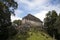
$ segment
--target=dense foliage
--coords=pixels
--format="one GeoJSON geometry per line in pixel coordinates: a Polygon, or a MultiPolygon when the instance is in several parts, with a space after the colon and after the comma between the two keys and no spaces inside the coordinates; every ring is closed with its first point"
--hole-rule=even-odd
{"type": "Polygon", "coordinates": [[[20,20],[14,20],[13,23],[18,25],[18,26],[22,24],[22,21],[20,20]]]}
{"type": "Polygon", "coordinates": [[[58,34],[59,36],[59,29],[60,31],[59,27],[60,29],[59,23],[60,25],[59,21],[60,22],[59,18],[60,19],[58,14],[57,16],[57,12],[55,10],[51,10],[53,11],[49,11],[46,15],[46,18],[44,20],[44,26],[46,29],[49,35],[50,35],[54,38],[58,39],[59,38],[58,34]]]}
{"type": "Polygon", "coordinates": [[[14,15],[14,9],[18,8],[17,7],[17,3],[13,0],[0,0],[0,39],[2,40],[6,40],[9,36],[9,34],[8,27],[11,26],[11,21],[10,17],[13,12],[14,15]]]}

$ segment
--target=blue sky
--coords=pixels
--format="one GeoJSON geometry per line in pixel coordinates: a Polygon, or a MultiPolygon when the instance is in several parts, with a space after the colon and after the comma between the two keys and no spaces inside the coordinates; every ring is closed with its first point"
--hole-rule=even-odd
{"type": "Polygon", "coordinates": [[[44,19],[47,12],[52,10],[56,10],[58,14],[59,12],[60,14],[60,0],[14,0],[18,3],[18,7],[15,11],[15,16],[11,16],[12,22],[14,20],[21,19],[28,14],[31,14],[35,16],[41,20],[43,21],[43,19],[44,19]]]}

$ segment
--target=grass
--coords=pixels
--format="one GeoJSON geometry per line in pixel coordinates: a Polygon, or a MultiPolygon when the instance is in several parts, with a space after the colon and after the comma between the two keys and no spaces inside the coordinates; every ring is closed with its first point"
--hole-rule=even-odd
{"type": "Polygon", "coordinates": [[[52,38],[47,34],[43,32],[29,32],[30,37],[26,39],[29,40],[52,40],[52,38]]]}
{"type": "MultiPolygon", "coordinates": [[[[27,31],[29,32],[25,35],[21,35],[20,33],[15,36],[9,40],[53,40],[53,38],[51,37],[46,33],[42,31],[39,31],[33,30],[31,31],[27,31]]],[[[23,32],[23,34],[24,34],[24,33],[23,32]]]]}

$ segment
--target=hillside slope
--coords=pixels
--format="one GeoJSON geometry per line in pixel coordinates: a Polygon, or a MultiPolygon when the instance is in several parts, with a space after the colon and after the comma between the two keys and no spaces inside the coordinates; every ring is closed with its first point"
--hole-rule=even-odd
{"type": "Polygon", "coordinates": [[[28,35],[24,35],[18,34],[9,40],[53,40],[52,37],[51,37],[47,34],[43,32],[28,32],[28,35]]]}
{"type": "Polygon", "coordinates": [[[30,36],[30,37],[26,39],[28,40],[53,40],[52,37],[51,37],[47,34],[43,32],[29,32],[30,36]]]}

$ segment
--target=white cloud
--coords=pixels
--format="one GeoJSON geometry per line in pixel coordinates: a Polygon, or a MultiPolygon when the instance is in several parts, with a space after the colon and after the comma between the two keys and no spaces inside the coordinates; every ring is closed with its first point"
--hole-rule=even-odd
{"type": "Polygon", "coordinates": [[[48,11],[41,11],[43,12],[36,13],[35,16],[41,20],[43,21],[45,17],[45,16],[48,11]]]}
{"type": "MultiPolygon", "coordinates": [[[[24,9],[29,10],[42,10],[40,9],[47,10],[56,10],[57,12],[57,9],[59,13],[60,11],[60,4],[56,5],[55,6],[49,3],[51,0],[32,0],[31,2],[28,0],[14,0],[17,1],[18,5],[20,5],[25,4],[24,7],[24,9]],[[22,3],[23,4],[21,4],[21,3],[22,3]]],[[[23,11],[24,11],[24,10],[23,9],[23,11]]]]}
{"type": "Polygon", "coordinates": [[[13,22],[15,20],[22,20],[22,18],[15,16],[11,15],[11,21],[13,22]]]}
{"type": "Polygon", "coordinates": [[[28,0],[14,0],[17,1],[18,5],[21,3],[23,4],[23,3],[27,5],[23,7],[27,8],[27,10],[32,10],[38,8],[38,10],[42,8],[42,9],[47,10],[56,10],[57,12],[57,9],[59,13],[60,12],[59,8],[60,10],[60,4],[56,5],[55,6],[48,2],[52,1],[50,0],[32,0],[31,2],[28,0]]]}
{"type": "Polygon", "coordinates": [[[54,10],[58,13],[60,12],[60,4],[56,5],[51,5],[47,4],[47,5],[40,7],[43,8],[45,10],[51,11],[54,10]]]}
{"type": "Polygon", "coordinates": [[[14,11],[16,12],[14,13],[19,13],[17,14],[22,13],[22,11],[18,9],[14,11]]]}
{"type": "MultiPolygon", "coordinates": [[[[21,11],[20,9],[15,11],[15,13],[18,16],[20,13],[23,13],[23,12],[28,12],[28,10],[31,10],[30,13],[32,13],[33,14],[33,12],[36,13],[35,16],[42,20],[43,21],[43,19],[44,19],[47,12],[52,10],[56,10],[58,13],[60,12],[60,4],[57,5],[51,5],[49,2],[49,1],[51,1],[51,0],[34,0],[30,2],[30,1],[27,0],[14,0],[18,2],[18,5],[20,7],[20,5],[25,4],[25,5],[23,6],[24,9],[27,9],[27,10],[23,10],[21,11]],[[37,11],[33,11],[33,10],[37,10],[37,11]],[[39,12],[39,11],[41,11],[39,12]],[[21,3],[21,4],[20,3],[21,3]],[[25,8],[24,7],[25,7],[25,8]],[[33,11],[33,12],[32,12],[33,11]],[[37,11],[38,11],[38,12],[37,11]]],[[[18,18],[19,19],[18,17],[15,17],[16,20],[18,18]]],[[[12,19],[14,19],[14,17],[12,19]]]]}
{"type": "Polygon", "coordinates": [[[11,21],[13,22],[15,20],[21,20],[23,19],[17,16],[19,15],[24,12],[18,9],[16,10],[15,10],[14,14],[15,12],[15,16],[13,15],[11,15],[11,21]]]}
{"type": "Polygon", "coordinates": [[[14,0],[18,2],[18,6],[20,3],[23,3],[29,6],[26,8],[34,9],[32,8],[36,8],[35,7],[40,5],[40,6],[44,4],[50,0],[32,0],[31,2],[28,0],[14,0]]]}
{"type": "Polygon", "coordinates": [[[14,13],[17,15],[14,16],[17,16],[21,14],[22,12],[23,14],[23,11],[18,9],[17,10],[16,9],[14,13]]]}

